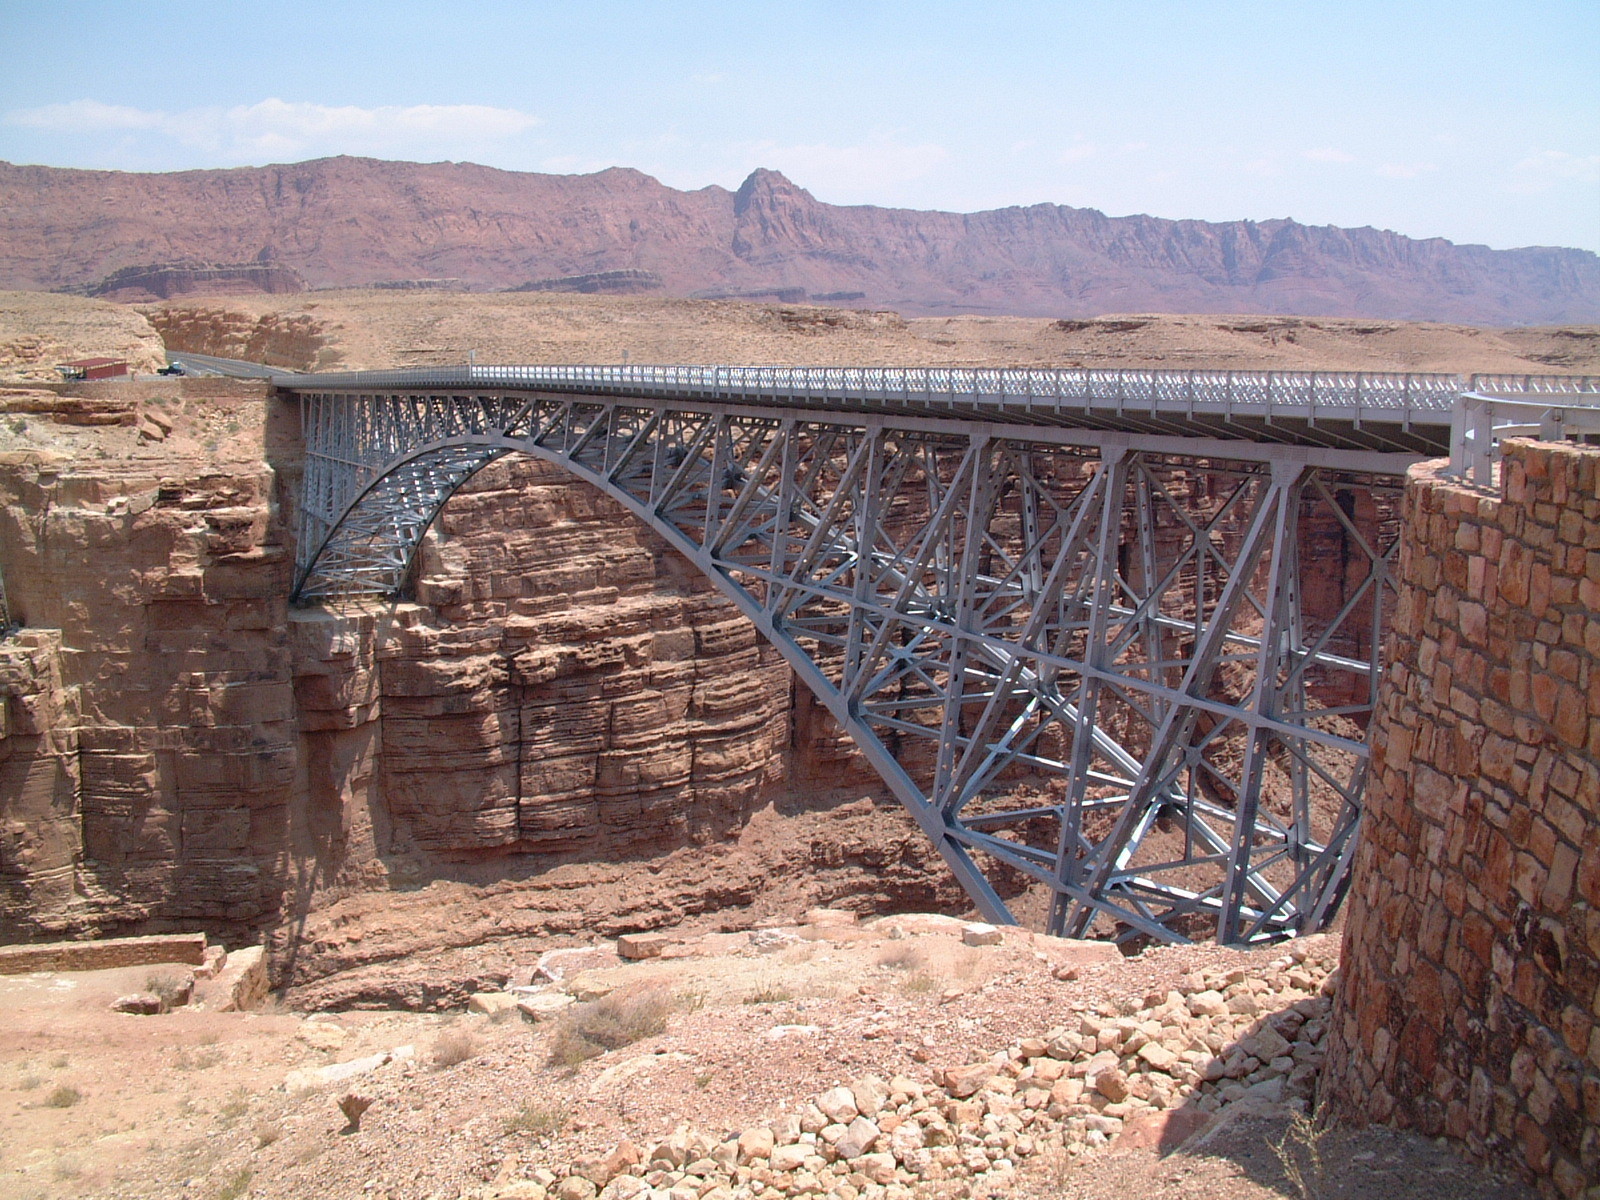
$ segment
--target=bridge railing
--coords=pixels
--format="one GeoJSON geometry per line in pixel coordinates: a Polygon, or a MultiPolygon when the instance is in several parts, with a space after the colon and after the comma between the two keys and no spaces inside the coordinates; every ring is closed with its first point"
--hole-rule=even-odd
{"type": "Polygon", "coordinates": [[[1298,371],[1140,370],[1061,368],[694,366],[526,366],[467,366],[389,371],[322,374],[278,380],[286,390],[492,386],[680,398],[762,401],[869,401],[957,406],[982,405],[1200,412],[1227,415],[1318,417],[1446,424],[1456,396],[1470,386],[1462,376],[1444,374],[1298,371]]]}
{"type": "Polygon", "coordinates": [[[1541,389],[1516,397],[1470,391],[1459,395],[1452,422],[1450,472],[1485,488],[1494,484],[1494,469],[1501,456],[1501,440],[1511,437],[1533,437],[1543,441],[1565,441],[1573,437],[1600,436],[1600,378],[1595,378],[1588,393],[1574,389],[1541,389]],[[1561,405],[1543,397],[1565,398],[1573,402],[1561,405]]]}
{"type": "Polygon", "coordinates": [[[988,407],[1027,410],[1163,417],[1247,418],[1268,423],[1278,419],[1432,427],[1440,444],[1445,426],[1451,429],[1452,472],[1489,480],[1500,437],[1523,435],[1557,436],[1589,430],[1595,406],[1600,405],[1600,377],[1521,374],[1477,374],[1049,368],[706,366],[621,365],[549,365],[461,366],[279,377],[274,381],[283,390],[306,392],[505,389],[666,399],[830,407],[842,405],[903,406],[909,410],[945,409],[968,417],[988,407]]]}

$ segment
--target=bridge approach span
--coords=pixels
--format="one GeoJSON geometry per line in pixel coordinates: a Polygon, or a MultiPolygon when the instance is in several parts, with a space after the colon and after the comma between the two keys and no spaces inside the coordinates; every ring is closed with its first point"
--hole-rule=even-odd
{"type": "Polygon", "coordinates": [[[523,452],[560,465],[619,501],[703,571],[788,660],[910,812],[987,918],[1008,923],[1022,913],[1051,932],[1176,940],[1207,934],[1243,944],[1318,930],[1332,918],[1346,886],[1367,769],[1363,731],[1376,699],[1397,532],[1394,498],[1407,465],[1449,449],[1462,394],[1544,397],[1565,405],[1590,381],[1331,374],[620,366],[497,367],[276,377],[279,391],[300,397],[306,449],[296,600],[401,592],[421,536],[453,492],[490,461],[523,452]]]}

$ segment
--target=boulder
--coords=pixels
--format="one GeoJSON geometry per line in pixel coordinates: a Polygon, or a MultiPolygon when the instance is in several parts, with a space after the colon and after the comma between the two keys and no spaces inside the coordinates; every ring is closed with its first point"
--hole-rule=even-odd
{"type": "Polygon", "coordinates": [[[831,1122],[848,1123],[860,1114],[852,1091],[845,1087],[835,1087],[820,1094],[814,1101],[817,1107],[831,1122]]]}
{"type": "Polygon", "coordinates": [[[634,961],[660,957],[664,951],[678,943],[681,939],[669,934],[650,932],[625,934],[618,937],[616,944],[617,955],[626,960],[634,961]]]}
{"type": "Polygon", "coordinates": [[[562,992],[540,992],[532,995],[522,996],[516,1000],[516,1007],[525,1019],[536,1022],[549,1020],[577,1002],[572,995],[562,992]]]}
{"type": "Polygon", "coordinates": [[[348,1033],[340,1026],[327,1021],[307,1021],[302,1023],[295,1033],[296,1038],[314,1049],[331,1052],[340,1049],[347,1039],[348,1033]]]}
{"type": "Polygon", "coordinates": [[[1130,1093],[1128,1077],[1118,1068],[1114,1067],[1101,1072],[1095,1077],[1094,1086],[1097,1092],[1113,1103],[1119,1103],[1127,1099],[1130,1093]]]}
{"type": "Polygon", "coordinates": [[[738,1138],[738,1164],[746,1165],[757,1159],[770,1159],[776,1143],[773,1130],[767,1127],[757,1127],[743,1131],[738,1138]]]}
{"type": "Polygon", "coordinates": [[[880,1135],[879,1127],[872,1121],[858,1115],[849,1125],[843,1136],[837,1140],[834,1147],[840,1158],[850,1161],[857,1159],[873,1148],[880,1135]]]}
{"type": "Polygon", "coordinates": [[[124,994],[113,1001],[111,1007],[114,1011],[134,1015],[156,1015],[165,1011],[165,1007],[160,997],[152,992],[124,994]]]}
{"type": "Polygon", "coordinates": [[[769,1157],[769,1165],[773,1171],[783,1173],[796,1171],[802,1166],[805,1160],[813,1151],[813,1147],[802,1144],[776,1146],[769,1157]]]}
{"type": "Polygon", "coordinates": [[[850,1090],[857,1110],[864,1117],[875,1118],[882,1112],[889,1099],[890,1088],[877,1075],[868,1075],[850,1085],[850,1090]]]}
{"type": "Polygon", "coordinates": [[[978,1063],[947,1069],[944,1073],[944,1086],[951,1096],[957,1099],[965,1099],[973,1095],[986,1085],[998,1072],[991,1063],[978,1063]]]}
{"type": "Polygon", "coordinates": [[[492,1016],[517,1009],[520,1001],[516,995],[504,992],[478,992],[469,997],[467,1007],[469,1012],[492,1016]]]}

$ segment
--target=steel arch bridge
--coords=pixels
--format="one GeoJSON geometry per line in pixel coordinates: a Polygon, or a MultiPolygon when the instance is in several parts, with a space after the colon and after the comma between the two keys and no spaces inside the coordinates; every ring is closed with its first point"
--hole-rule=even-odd
{"type": "Polygon", "coordinates": [[[1509,403],[1578,404],[1595,381],[1278,373],[727,368],[474,368],[276,378],[277,387],[301,397],[306,460],[295,600],[400,592],[423,534],[454,491],[489,462],[519,451],[560,465],[620,502],[699,567],[787,659],[904,805],[988,920],[1014,920],[1001,892],[1042,884],[1048,932],[1257,943],[1317,930],[1331,920],[1346,887],[1366,777],[1365,721],[1375,706],[1398,526],[1382,502],[1410,464],[1472,438],[1459,397],[1520,396],[1509,403]]]}

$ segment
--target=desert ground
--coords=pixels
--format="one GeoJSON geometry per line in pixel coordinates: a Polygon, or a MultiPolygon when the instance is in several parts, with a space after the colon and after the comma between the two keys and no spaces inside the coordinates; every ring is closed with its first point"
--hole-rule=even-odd
{"type": "MultiPolygon", "coordinates": [[[[1134,1190],[1152,1200],[1357,1200],[1524,1200],[1532,1194],[1415,1135],[1312,1127],[1296,1115],[1306,1099],[1279,1101],[1284,1081],[1240,1079],[1228,1104],[1191,1090],[1152,1107],[1081,1091],[1095,1039],[1074,1054],[1077,1031],[1165,1019],[1169,1044],[1194,1044],[1198,1062],[1213,1059],[1202,1039],[1215,1027],[1220,1062],[1256,1030],[1317,1007],[1337,940],[1326,936],[1296,948],[1306,975],[1283,949],[1251,953],[1208,947],[1163,947],[1126,960],[1108,949],[1007,931],[996,944],[968,946],[967,925],[946,916],[891,916],[857,924],[852,915],[825,911],[743,933],[671,931],[644,961],[619,959],[616,942],[486,949],[478,963],[485,989],[466,1011],[296,1010],[292,994],[253,1012],[216,1012],[187,1007],[148,1017],[111,1012],[112,1001],[182,967],[1,977],[0,1191],[11,1197],[386,1197],[409,1200],[574,1198],[829,1195],[869,1198],[1004,1196],[1114,1200],[1134,1190]],[[832,1113],[841,1085],[855,1095],[878,1087],[875,1155],[842,1148],[843,1127],[818,1116],[813,1103],[832,1113]],[[1227,996],[1232,1016],[1192,1020],[1180,997],[1195,1009],[1227,996]],[[352,1095],[369,1104],[354,1130],[340,1108],[352,1095]],[[905,1141],[907,1126],[925,1132],[930,1150],[905,1141]]],[[[1128,1067],[1135,1097],[1157,1074],[1128,1067]]]]}
{"type": "Polygon", "coordinates": [[[463,363],[578,363],[1057,366],[1374,371],[1508,372],[1583,372],[1600,370],[1600,326],[1494,329],[1433,323],[1331,318],[1126,314],[1061,321],[1038,318],[961,316],[906,319],[892,312],[790,305],[551,294],[440,293],[366,290],[175,301],[137,307],[175,348],[246,358],[270,358],[299,369],[369,369],[463,363]]]}

